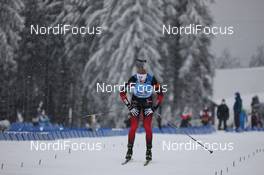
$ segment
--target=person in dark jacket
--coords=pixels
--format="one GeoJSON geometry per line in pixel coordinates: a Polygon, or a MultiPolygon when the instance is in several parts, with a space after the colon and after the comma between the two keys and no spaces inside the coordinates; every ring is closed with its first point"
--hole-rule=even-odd
{"type": "Polygon", "coordinates": [[[225,99],[222,99],[222,101],[221,105],[218,106],[217,111],[217,117],[219,121],[218,128],[219,131],[221,128],[223,122],[224,127],[224,131],[225,129],[226,131],[227,125],[226,123],[229,118],[229,109],[225,102],[225,99]]]}
{"type": "Polygon", "coordinates": [[[260,102],[258,96],[254,96],[252,99],[251,106],[252,112],[252,114],[254,110],[257,110],[260,104],[260,102]]]}
{"type": "Polygon", "coordinates": [[[236,92],[235,95],[235,102],[233,107],[234,113],[234,120],[236,129],[238,129],[240,126],[240,114],[242,110],[242,100],[239,92],[236,92]]]}
{"type": "Polygon", "coordinates": [[[263,125],[260,119],[259,112],[258,114],[257,110],[253,110],[252,114],[251,115],[251,125],[252,129],[260,128],[264,126],[263,125]]]}

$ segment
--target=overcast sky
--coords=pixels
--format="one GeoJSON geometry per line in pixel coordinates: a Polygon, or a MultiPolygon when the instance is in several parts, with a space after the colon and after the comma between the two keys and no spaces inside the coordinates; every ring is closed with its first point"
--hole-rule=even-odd
{"type": "Polygon", "coordinates": [[[235,33],[231,36],[219,36],[214,39],[212,47],[212,51],[218,55],[220,55],[223,49],[229,48],[233,56],[239,57],[245,65],[247,63],[252,54],[256,52],[256,48],[260,45],[264,45],[264,0],[215,0],[215,2],[211,7],[211,12],[213,16],[215,21],[215,25],[225,26],[230,25],[234,26],[234,31],[235,33]]]}

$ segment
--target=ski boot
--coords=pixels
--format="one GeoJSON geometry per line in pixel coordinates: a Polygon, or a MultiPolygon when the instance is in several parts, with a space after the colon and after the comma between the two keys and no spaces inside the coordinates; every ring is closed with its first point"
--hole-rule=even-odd
{"type": "Polygon", "coordinates": [[[127,153],[125,158],[127,159],[125,160],[131,160],[133,152],[133,145],[132,144],[128,144],[127,148],[128,147],[127,153]]]}
{"type": "Polygon", "coordinates": [[[152,159],[152,151],[151,150],[152,146],[151,145],[147,145],[146,155],[146,159],[147,161],[151,161],[152,159]]]}

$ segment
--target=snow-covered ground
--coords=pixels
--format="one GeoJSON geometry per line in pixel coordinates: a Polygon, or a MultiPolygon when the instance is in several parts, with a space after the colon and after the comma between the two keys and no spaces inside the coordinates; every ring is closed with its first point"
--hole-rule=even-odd
{"type": "Polygon", "coordinates": [[[78,174],[101,175],[156,175],[164,174],[179,175],[215,175],[216,173],[219,175],[221,170],[223,174],[236,175],[247,175],[251,174],[258,175],[263,175],[264,171],[263,163],[264,161],[264,132],[231,133],[217,132],[217,133],[206,135],[195,135],[195,137],[205,142],[213,143],[214,142],[221,144],[223,149],[223,144],[233,143],[233,151],[215,151],[212,155],[200,148],[194,151],[178,150],[174,143],[174,150],[168,150],[164,143],[168,146],[168,142],[175,143],[189,143],[189,138],[183,135],[170,135],[154,134],[153,161],[149,166],[145,167],[143,165],[145,158],[145,143],[144,134],[138,134],[136,138],[133,161],[124,166],[121,165],[126,152],[126,147],[127,137],[122,136],[116,137],[92,138],[72,139],[67,141],[79,143],[84,142],[91,144],[101,143],[101,151],[69,151],[68,149],[64,151],[34,151],[30,150],[30,142],[26,141],[0,141],[0,161],[1,165],[0,174],[7,175],[17,174],[22,175],[71,175],[78,174]],[[256,153],[256,149],[261,149],[261,152],[256,153]],[[235,162],[235,166],[233,168],[233,162],[235,162]]]}

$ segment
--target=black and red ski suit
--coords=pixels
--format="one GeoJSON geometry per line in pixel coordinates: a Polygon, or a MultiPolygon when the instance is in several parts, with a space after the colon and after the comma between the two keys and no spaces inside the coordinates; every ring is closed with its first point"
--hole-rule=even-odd
{"type": "Polygon", "coordinates": [[[147,147],[151,148],[152,146],[152,122],[153,112],[159,107],[163,100],[163,97],[162,88],[154,76],[147,74],[146,77],[145,82],[140,82],[137,77],[137,73],[136,75],[132,76],[126,84],[125,88],[124,90],[120,92],[120,96],[123,102],[130,108],[134,108],[140,112],[137,116],[130,114],[130,128],[128,138],[128,145],[132,145],[133,146],[135,138],[135,134],[138,127],[139,120],[141,115],[143,116],[143,124],[146,134],[146,143],[147,147]],[[153,99],[154,93],[149,94],[144,96],[145,95],[135,93],[135,88],[136,90],[139,84],[143,84],[148,86],[145,87],[149,87],[151,86],[153,91],[157,94],[157,97],[154,104],[153,99]],[[128,89],[132,89],[130,88],[134,88],[134,92],[131,99],[131,102],[128,101],[126,93],[127,93],[128,89]]]}

